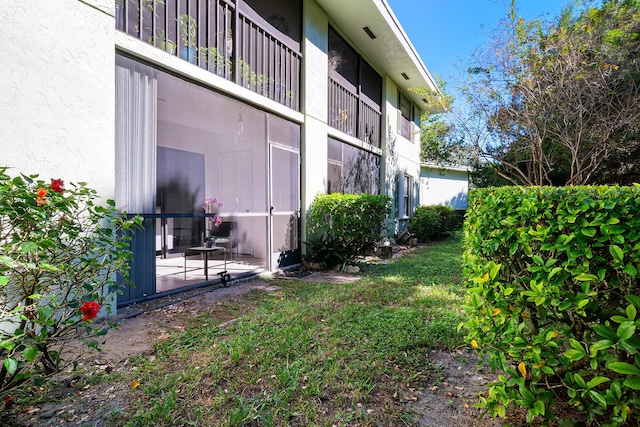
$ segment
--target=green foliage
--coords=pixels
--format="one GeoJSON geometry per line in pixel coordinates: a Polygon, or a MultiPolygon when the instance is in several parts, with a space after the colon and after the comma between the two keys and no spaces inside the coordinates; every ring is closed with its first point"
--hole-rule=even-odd
{"type": "Polygon", "coordinates": [[[59,371],[64,366],[63,353],[70,340],[82,338],[92,347],[98,347],[96,338],[105,334],[108,326],[92,327],[91,321],[103,306],[109,311],[109,303],[118,289],[116,273],[124,271],[130,258],[125,232],[140,223],[139,219],[125,220],[117,215],[113,201],[108,201],[106,206],[96,204],[97,193],[83,183],[73,184],[64,190],[59,180],[52,180],[51,185],[37,179],[37,175],[9,177],[6,167],[0,167],[0,323],[0,356],[3,362],[0,372],[0,393],[21,384],[31,377],[38,383],[43,375],[59,371]]]}
{"type": "Polygon", "coordinates": [[[449,206],[436,205],[430,206],[421,206],[417,207],[409,225],[409,232],[423,242],[436,239],[440,239],[450,235],[455,231],[460,229],[462,225],[462,216],[449,206]]]}
{"type": "Polygon", "coordinates": [[[431,115],[423,118],[421,124],[421,158],[423,161],[434,162],[439,165],[464,164],[468,163],[468,157],[467,148],[459,137],[452,123],[446,121],[444,117],[440,115],[431,115]]]}
{"type": "Polygon", "coordinates": [[[489,168],[513,185],[581,185],[595,183],[632,183],[640,177],[640,145],[638,136],[640,116],[640,62],[636,59],[640,47],[640,9],[636,1],[611,0],[600,2],[576,2],[566,8],[562,16],[548,22],[538,19],[529,22],[517,15],[516,1],[511,2],[511,13],[484,48],[478,50],[468,67],[468,79],[462,90],[470,108],[457,114],[456,127],[465,130],[467,140],[475,145],[484,167],[489,168]]]}
{"type": "Polygon", "coordinates": [[[462,134],[448,115],[453,102],[453,97],[447,93],[445,82],[436,75],[437,89],[421,88],[409,88],[410,91],[420,94],[426,102],[427,113],[421,118],[421,160],[431,162],[439,165],[468,164],[471,147],[465,143],[462,134]]]}
{"type": "Polygon", "coordinates": [[[188,14],[183,14],[177,18],[180,33],[185,46],[191,48],[197,47],[198,26],[196,19],[192,17],[188,14]]]}
{"type": "Polygon", "coordinates": [[[469,176],[470,184],[475,188],[498,187],[512,184],[506,179],[500,175],[502,167],[494,162],[473,162],[469,176]]]}
{"type": "Polygon", "coordinates": [[[333,193],[325,195],[317,195],[311,205],[307,215],[307,244],[309,248],[309,259],[329,268],[352,261],[356,256],[361,255],[373,249],[376,243],[382,239],[383,225],[391,212],[391,199],[387,196],[382,195],[333,193]]]}
{"type": "Polygon", "coordinates": [[[324,232],[315,236],[309,237],[307,241],[311,260],[326,268],[331,268],[340,265],[344,265],[356,255],[350,247],[338,236],[324,232]]]}
{"type": "Polygon", "coordinates": [[[468,331],[468,341],[485,355],[493,368],[504,371],[482,399],[480,406],[495,416],[504,416],[506,408],[512,404],[527,408],[527,422],[540,418],[552,419],[554,398],[565,396],[569,404],[585,414],[589,425],[598,425],[607,419],[610,426],[636,425],[640,411],[640,343],[638,310],[640,306],[638,271],[640,267],[640,186],[628,187],[504,187],[471,191],[465,231],[464,267],[469,289],[466,307],[470,318],[464,324],[468,331]]]}

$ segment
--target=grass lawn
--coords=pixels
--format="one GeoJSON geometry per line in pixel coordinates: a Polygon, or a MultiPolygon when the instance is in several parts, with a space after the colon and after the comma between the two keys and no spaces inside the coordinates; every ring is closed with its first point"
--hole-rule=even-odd
{"type": "Polygon", "coordinates": [[[252,293],[248,306],[225,309],[239,319],[221,328],[221,319],[214,310],[194,316],[189,327],[155,344],[154,358],[136,357],[128,380],[140,381],[140,386],[128,391],[130,404],[126,411],[113,414],[113,425],[140,426],[198,425],[205,426],[394,426],[414,423],[417,418],[407,407],[427,381],[437,379],[438,371],[428,359],[430,349],[462,345],[462,335],[455,330],[461,320],[464,289],[462,282],[460,239],[454,239],[418,249],[388,263],[365,266],[362,280],[347,284],[310,283],[295,280],[273,279],[277,291],[252,293]]]}

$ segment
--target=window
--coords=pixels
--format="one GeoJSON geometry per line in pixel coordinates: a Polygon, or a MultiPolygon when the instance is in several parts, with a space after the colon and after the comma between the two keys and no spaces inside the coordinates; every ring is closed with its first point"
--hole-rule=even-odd
{"type": "Polygon", "coordinates": [[[328,138],[328,164],[327,168],[328,185],[327,189],[328,193],[340,192],[344,193],[359,194],[363,193],[370,194],[378,194],[380,187],[380,157],[374,154],[332,138],[328,138]]]}
{"type": "Polygon", "coordinates": [[[116,56],[116,175],[116,202],[118,207],[145,216],[144,229],[136,232],[131,243],[134,259],[131,269],[131,278],[137,287],[126,287],[117,301],[122,304],[185,286],[191,286],[207,278],[200,259],[187,259],[188,248],[200,246],[215,231],[204,215],[203,203],[207,197],[218,197],[224,204],[214,214],[222,217],[223,223],[232,223],[237,238],[234,257],[245,257],[247,269],[278,267],[297,258],[298,241],[299,177],[300,126],[242,102],[122,56],[116,56]]]}
{"type": "Polygon", "coordinates": [[[416,189],[414,189],[415,181],[413,177],[405,172],[399,172],[397,176],[395,196],[395,200],[397,212],[397,216],[402,219],[407,219],[412,215],[414,206],[414,196],[416,189]]]}
{"type": "Polygon", "coordinates": [[[342,84],[352,91],[356,93],[359,83],[359,64],[360,58],[356,50],[351,47],[338,33],[338,32],[329,25],[328,40],[328,66],[329,76],[334,79],[340,79],[342,84]]]}
{"type": "Polygon", "coordinates": [[[414,111],[413,106],[410,100],[403,94],[399,92],[399,110],[400,114],[399,121],[400,134],[407,139],[412,140],[412,127],[411,125],[414,119],[414,111]]]}
{"type": "MultiPolygon", "coordinates": [[[[277,30],[296,41],[301,42],[301,14],[302,2],[295,0],[271,0],[267,1],[261,0],[245,0],[246,5],[242,5],[243,12],[247,5],[277,30]]],[[[213,4],[211,7],[214,8],[213,4]]]]}
{"type": "Polygon", "coordinates": [[[404,175],[403,190],[402,209],[402,213],[404,217],[409,217],[411,212],[410,208],[411,204],[411,189],[412,187],[411,182],[412,178],[408,175],[404,175]]]}

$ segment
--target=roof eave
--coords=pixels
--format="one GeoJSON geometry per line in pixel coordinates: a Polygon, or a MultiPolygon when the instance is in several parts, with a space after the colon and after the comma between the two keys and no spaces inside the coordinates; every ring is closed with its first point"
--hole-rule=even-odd
{"type": "Polygon", "coordinates": [[[410,90],[411,88],[428,89],[439,92],[437,85],[386,0],[350,0],[346,2],[342,0],[316,0],[329,16],[330,20],[338,26],[341,32],[351,40],[362,54],[370,61],[371,65],[390,77],[414,103],[430,114],[445,112],[442,102],[436,105],[427,105],[426,100],[423,96],[410,90]],[[376,37],[372,38],[364,29],[366,26],[376,37]]]}

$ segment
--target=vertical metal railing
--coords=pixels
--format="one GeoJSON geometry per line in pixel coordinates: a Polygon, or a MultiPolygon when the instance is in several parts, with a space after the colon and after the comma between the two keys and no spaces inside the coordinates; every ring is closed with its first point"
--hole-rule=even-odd
{"type": "Polygon", "coordinates": [[[329,104],[328,108],[329,118],[329,125],[347,134],[355,137],[376,147],[380,147],[380,128],[381,116],[380,107],[371,101],[359,96],[330,77],[329,80],[329,104]]]}
{"type": "Polygon", "coordinates": [[[116,28],[128,34],[167,52],[291,108],[299,111],[301,53],[295,43],[287,43],[286,38],[270,32],[237,10],[233,0],[116,0],[116,28]]]}
{"type": "Polygon", "coordinates": [[[334,80],[329,77],[329,125],[351,136],[357,136],[357,114],[358,100],[356,95],[334,80]]]}
{"type": "Polygon", "coordinates": [[[300,80],[300,72],[301,54],[290,46],[284,41],[273,35],[241,13],[238,18],[239,26],[237,42],[238,46],[238,76],[237,83],[293,109],[299,110],[300,80]]]}
{"type": "Polygon", "coordinates": [[[372,105],[364,99],[360,99],[359,104],[358,136],[358,138],[376,147],[380,148],[380,129],[381,115],[380,106],[372,105]]]}

